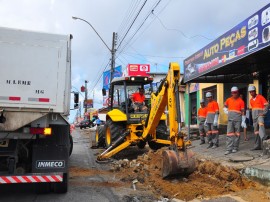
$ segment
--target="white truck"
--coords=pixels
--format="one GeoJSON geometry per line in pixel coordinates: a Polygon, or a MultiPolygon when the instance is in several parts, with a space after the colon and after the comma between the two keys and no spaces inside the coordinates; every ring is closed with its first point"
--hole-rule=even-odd
{"type": "Polygon", "coordinates": [[[72,35],[60,35],[27,31],[5,28],[0,28],[0,184],[17,183],[36,183],[36,191],[45,193],[53,190],[57,193],[63,193],[67,192],[68,186],[68,175],[69,155],[72,149],[72,138],[70,134],[70,127],[67,119],[70,109],[71,79],[71,43],[72,35]]]}

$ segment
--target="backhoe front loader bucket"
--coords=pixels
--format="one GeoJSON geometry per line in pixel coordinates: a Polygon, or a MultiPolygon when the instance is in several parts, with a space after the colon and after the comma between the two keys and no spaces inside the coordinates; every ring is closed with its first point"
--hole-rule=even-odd
{"type": "Polygon", "coordinates": [[[169,176],[178,175],[186,176],[191,174],[192,173],[196,170],[196,165],[195,161],[194,154],[191,150],[180,151],[170,150],[164,150],[162,154],[163,158],[162,167],[162,177],[165,178],[169,176]]]}

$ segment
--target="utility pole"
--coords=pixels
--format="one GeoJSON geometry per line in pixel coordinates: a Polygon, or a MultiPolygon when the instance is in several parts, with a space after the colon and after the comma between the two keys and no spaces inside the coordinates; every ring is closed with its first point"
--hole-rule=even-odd
{"type": "Polygon", "coordinates": [[[112,44],[111,55],[111,64],[110,79],[110,85],[113,78],[115,65],[115,56],[116,50],[115,50],[117,39],[117,35],[114,31],[113,34],[112,44]]]}
{"type": "MultiPolygon", "coordinates": [[[[115,54],[116,50],[115,50],[117,38],[117,35],[114,31],[113,34],[112,46],[111,53],[111,64],[110,79],[110,85],[109,96],[110,98],[112,94],[111,93],[114,93],[112,92],[110,93],[111,89],[112,89],[112,85],[111,84],[113,79],[115,64],[115,54]]],[[[112,109],[113,104],[113,100],[111,98],[111,103],[110,105],[112,109]]]]}
{"type": "Polygon", "coordinates": [[[87,111],[87,102],[88,96],[87,98],[88,94],[87,96],[88,92],[87,85],[88,81],[86,79],[85,81],[85,114],[87,111]]]}

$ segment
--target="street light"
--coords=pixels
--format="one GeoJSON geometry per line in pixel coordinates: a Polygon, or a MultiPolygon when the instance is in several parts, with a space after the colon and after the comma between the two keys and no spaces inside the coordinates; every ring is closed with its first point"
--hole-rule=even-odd
{"type": "Polygon", "coordinates": [[[115,54],[116,50],[115,50],[117,34],[114,31],[113,34],[112,48],[111,50],[102,38],[95,29],[88,21],[78,17],[72,16],[72,19],[75,20],[80,20],[86,22],[94,31],[106,47],[110,52],[111,54],[111,64],[110,79],[112,82],[114,69],[115,63],[115,54]]]}
{"type": "Polygon", "coordinates": [[[91,27],[101,40],[103,43],[107,48],[111,53],[112,51],[105,42],[95,29],[92,25],[90,25],[92,24],[87,21],[83,19],[78,17],[72,16],[72,19],[75,20],[80,20],[85,22],[91,27]]]}

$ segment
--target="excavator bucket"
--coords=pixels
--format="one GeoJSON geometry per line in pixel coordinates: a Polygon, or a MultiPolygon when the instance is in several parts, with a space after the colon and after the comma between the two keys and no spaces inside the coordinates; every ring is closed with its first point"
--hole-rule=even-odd
{"type": "Polygon", "coordinates": [[[191,150],[180,151],[170,150],[164,150],[162,154],[163,158],[162,173],[162,177],[164,178],[175,175],[180,175],[185,176],[189,175],[195,171],[196,169],[196,165],[195,161],[194,154],[191,150]]]}

